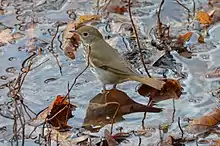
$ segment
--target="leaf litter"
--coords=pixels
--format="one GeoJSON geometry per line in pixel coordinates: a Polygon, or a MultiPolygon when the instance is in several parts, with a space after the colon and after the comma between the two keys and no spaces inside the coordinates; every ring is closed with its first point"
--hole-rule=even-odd
{"type": "MultiPolygon", "coordinates": [[[[30,52],[35,52],[23,61],[21,71],[17,78],[13,81],[3,85],[10,89],[11,98],[13,101],[15,114],[19,117],[13,117],[15,126],[12,139],[16,142],[21,139],[24,146],[25,141],[25,127],[27,123],[35,127],[42,128],[41,139],[41,144],[50,145],[52,141],[64,145],[75,145],[85,143],[87,144],[106,145],[114,146],[130,137],[131,132],[120,132],[112,135],[114,123],[120,122],[123,123],[124,115],[139,112],[151,112],[159,114],[165,107],[155,107],[155,103],[169,99],[180,99],[184,88],[181,79],[184,78],[179,71],[172,67],[168,64],[172,72],[179,77],[172,79],[164,73],[160,80],[166,81],[164,87],[159,91],[146,85],[139,85],[138,94],[149,98],[149,102],[144,104],[135,101],[124,91],[117,89],[112,89],[104,91],[98,94],[90,100],[83,123],[82,127],[86,128],[89,132],[98,131],[107,124],[111,124],[111,130],[104,129],[103,139],[97,143],[93,143],[95,138],[88,134],[84,133],[75,137],[71,137],[73,133],[72,130],[73,125],[68,125],[69,118],[74,121],[72,111],[78,109],[75,104],[70,103],[70,89],[68,84],[68,91],[66,96],[57,95],[54,101],[46,108],[42,110],[39,114],[35,114],[24,102],[21,92],[27,74],[33,70],[32,65],[38,55],[42,55],[42,53],[36,53],[39,49],[29,44],[30,52]],[[20,105],[23,109],[17,109],[20,105]],[[22,134],[20,139],[18,134],[22,134]],[[25,119],[29,116],[29,120],[25,119]]],[[[125,1],[108,0],[110,1],[97,0],[97,6],[95,9],[99,12],[96,14],[86,14],[76,17],[76,20],[63,23],[67,24],[62,34],[61,48],[66,57],[74,61],[77,59],[75,54],[80,48],[80,37],[74,31],[78,28],[84,25],[91,25],[96,26],[102,24],[118,22],[122,27],[125,23],[129,24],[129,29],[130,33],[123,33],[124,37],[130,42],[134,42],[134,57],[140,56],[134,63],[139,62],[138,69],[142,62],[145,72],[150,78],[153,73],[148,71],[155,63],[157,68],[167,68],[161,63],[164,58],[170,59],[171,52],[175,51],[187,59],[193,58],[196,53],[191,48],[201,44],[209,45],[207,41],[209,35],[208,32],[209,28],[214,25],[219,21],[219,8],[218,1],[210,0],[207,4],[209,9],[201,10],[189,9],[180,2],[176,1],[181,7],[188,12],[188,19],[180,26],[187,25],[186,29],[177,33],[173,31],[173,26],[169,24],[164,23],[161,16],[164,0],[162,0],[156,13],[156,25],[151,31],[150,35],[151,48],[155,49],[157,53],[161,51],[154,61],[148,67],[143,53],[145,49],[143,44],[147,42],[149,38],[138,36],[141,28],[137,22],[137,17],[133,18],[134,13],[130,10],[136,9],[142,5],[142,1],[133,0],[125,1]],[[197,30],[192,27],[197,19],[203,29],[197,30]],[[198,36],[197,41],[193,44],[190,42],[194,34],[198,36]]],[[[197,139],[188,137],[185,132],[196,134],[200,134],[208,131],[217,133],[217,127],[219,123],[219,109],[217,106],[213,111],[189,122],[187,128],[183,132],[180,122],[180,118],[178,118],[178,126],[182,136],[177,137],[169,131],[169,125],[162,131],[169,134],[164,144],[169,145],[176,145],[187,144],[188,141],[194,141],[197,139]]],[[[19,40],[24,37],[23,33],[17,32],[13,33],[11,28],[6,28],[0,31],[1,38],[0,42],[2,47],[9,43],[13,44],[13,41],[19,40]]],[[[54,41],[59,30],[59,26],[57,26],[57,30],[51,41],[51,48],[48,49],[54,56],[60,68],[63,66],[59,64],[59,58],[54,49],[54,41]]],[[[141,137],[147,133],[147,129],[143,128],[138,130],[133,130],[134,136],[139,136],[141,144],[141,137]]],[[[202,75],[207,78],[219,78],[218,70],[217,70],[202,75]]],[[[214,142],[217,146],[220,140],[214,139],[211,140],[207,139],[206,142],[214,142]]],[[[158,140],[163,145],[163,135],[160,133],[158,140]]],[[[175,102],[173,100],[174,114],[175,117],[175,102]]],[[[32,30],[38,25],[31,25],[32,30]]],[[[4,15],[4,10],[2,9],[1,15],[4,15]]],[[[43,47],[39,50],[44,50],[47,47],[43,47]]],[[[50,44],[46,40],[46,45],[50,44]]],[[[196,7],[195,1],[193,4],[196,7]]],[[[131,56],[130,60],[134,59],[131,56]]],[[[72,85],[74,86],[75,82],[72,85]]]]}

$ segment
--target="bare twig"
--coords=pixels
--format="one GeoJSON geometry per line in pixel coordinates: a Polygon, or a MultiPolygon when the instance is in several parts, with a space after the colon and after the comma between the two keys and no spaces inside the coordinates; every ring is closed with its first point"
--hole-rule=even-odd
{"type": "Polygon", "coordinates": [[[131,7],[131,0],[129,0],[128,3],[128,9],[130,20],[132,24],[135,34],[137,42],[137,43],[139,50],[141,60],[145,70],[148,76],[151,77],[151,75],[149,73],[144,61],[144,59],[141,47],[138,35],[137,30],[134,23],[132,16],[131,7]]]}
{"type": "Polygon", "coordinates": [[[158,28],[157,28],[160,38],[163,36],[161,36],[162,32],[162,23],[160,19],[161,10],[164,3],[164,0],[161,0],[161,2],[159,6],[159,11],[157,13],[157,24],[158,28]]]}
{"type": "Polygon", "coordinates": [[[139,137],[139,141],[138,146],[141,146],[142,141],[140,135],[139,137]]]}
{"type": "Polygon", "coordinates": [[[195,11],[196,9],[195,4],[195,0],[191,0],[193,1],[193,17],[195,17],[195,11]]]}
{"type": "Polygon", "coordinates": [[[68,87],[68,91],[66,95],[63,99],[62,102],[67,98],[69,97],[70,92],[75,84],[78,78],[86,71],[90,64],[89,58],[90,56],[91,51],[91,47],[89,46],[88,45],[89,52],[88,50],[87,62],[87,66],[75,77],[73,82],[71,86],[70,87],[69,89],[68,87]]]}
{"type": "Polygon", "coordinates": [[[48,59],[46,60],[34,67],[29,70],[31,71],[37,68],[43,64],[50,60],[51,59],[48,59]]]}
{"type": "Polygon", "coordinates": [[[142,128],[145,129],[145,123],[144,123],[146,118],[147,112],[144,112],[144,115],[142,119],[142,128]]]}
{"type": "Polygon", "coordinates": [[[113,131],[113,128],[114,122],[119,110],[120,106],[120,104],[116,102],[113,103],[116,103],[118,106],[112,118],[111,126],[111,130],[110,132],[112,135],[113,131]]]}
{"type": "Polygon", "coordinates": [[[24,125],[23,127],[22,125],[22,144],[20,145],[24,146],[25,140],[25,127],[24,121],[22,119],[21,115],[21,111],[19,111],[18,107],[19,107],[16,99],[14,100],[15,104],[15,107],[16,115],[18,115],[18,119],[20,120],[20,124],[23,125],[24,125]]]}
{"type": "Polygon", "coordinates": [[[175,101],[173,97],[173,107],[172,120],[172,124],[174,122],[175,112],[176,111],[175,106],[175,101]]]}
{"type": "Polygon", "coordinates": [[[62,76],[62,68],[59,62],[58,57],[54,52],[53,47],[54,41],[58,33],[59,29],[59,25],[60,26],[58,23],[56,31],[53,37],[52,38],[50,47],[48,49],[51,54],[52,54],[56,61],[57,65],[58,65],[61,76],[62,76]]]}
{"type": "Polygon", "coordinates": [[[191,16],[190,14],[191,12],[189,9],[178,0],[176,0],[177,3],[185,9],[187,10],[188,14],[188,22],[191,16]]]}
{"type": "Polygon", "coordinates": [[[181,138],[183,138],[184,133],[182,128],[180,124],[180,117],[178,117],[178,126],[181,132],[181,138]]]}

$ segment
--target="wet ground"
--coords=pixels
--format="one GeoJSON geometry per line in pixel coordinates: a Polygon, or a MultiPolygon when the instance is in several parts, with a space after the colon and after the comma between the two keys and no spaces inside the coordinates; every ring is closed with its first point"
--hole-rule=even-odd
{"type": "MultiPolygon", "coordinates": [[[[31,51],[41,47],[44,50],[48,46],[56,30],[56,22],[67,22],[75,18],[75,13],[79,15],[95,13],[93,1],[81,0],[72,1],[68,0],[15,0],[1,0],[1,11],[3,13],[0,17],[0,31],[6,31],[0,35],[1,42],[0,53],[0,85],[4,84],[17,77],[20,71],[22,62],[29,56],[31,51]],[[13,38],[9,37],[13,34],[13,38]]],[[[187,77],[181,81],[184,88],[184,94],[175,103],[176,110],[175,115],[175,121],[168,131],[179,132],[176,118],[181,117],[180,119],[198,117],[210,111],[218,105],[219,100],[208,92],[215,89],[219,86],[219,79],[209,79],[205,78],[205,74],[214,68],[219,67],[220,57],[220,25],[216,24],[209,31],[210,36],[205,41],[208,43],[198,45],[191,50],[196,54],[190,59],[185,58],[174,52],[171,53],[176,60],[167,66],[178,66],[179,70],[187,77]]],[[[68,82],[72,82],[73,78],[81,72],[86,65],[85,60],[82,54],[82,50],[79,49],[75,60],[71,60],[67,58],[59,47],[60,43],[58,39],[55,39],[54,46],[55,50],[58,54],[59,60],[62,66],[63,75],[61,76],[56,62],[51,54],[45,52],[37,57],[35,60],[36,65],[49,59],[50,60],[28,74],[26,79],[22,88],[22,95],[26,104],[36,113],[40,111],[51,103],[56,95],[64,95],[67,91],[67,86],[68,82]]],[[[79,78],[71,93],[71,95],[75,98],[71,100],[78,105],[77,110],[73,112],[74,116],[68,123],[74,128],[78,128],[82,125],[89,101],[102,90],[102,86],[91,73],[88,69],[79,78]]],[[[0,130],[1,134],[0,139],[2,145],[6,145],[7,140],[11,138],[13,121],[11,118],[12,114],[8,108],[7,103],[12,100],[9,96],[7,88],[2,87],[0,90],[0,112],[2,116],[0,118],[0,130]]],[[[144,28],[146,35],[156,21],[155,12],[159,4],[158,0],[152,1],[151,5],[146,5],[143,9],[133,8],[134,16],[140,24],[142,29],[144,28]],[[138,15],[141,10],[141,16],[138,15]]],[[[164,23],[168,22],[177,28],[184,27],[180,24],[186,17],[185,11],[175,3],[171,2],[165,2],[165,6],[162,12],[162,18],[164,23]]],[[[157,114],[148,114],[145,123],[146,127],[158,127],[159,124],[167,123],[171,123],[173,107],[172,100],[169,100],[158,103],[158,107],[164,107],[164,112],[157,114]]],[[[115,124],[114,130],[118,127],[122,127],[126,131],[141,129],[141,124],[143,113],[137,113],[124,116],[125,120],[115,124]]],[[[146,99],[138,95],[133,88],[138,84],[134,82],[129,82],[119,85],[119,88],[125,91],[136,101],[146,104],[146,99]]],[[[149,135],[142,138],[142,144],[155,145],[159,140],[159,133],[157,129],[153,128],[149,135]]],[[[139,138],[134,136],[130,142],[121,145],[137,145],[139,138]]],[[[166,75],[171,78],[179,78],[169,68],[166,75]]],[[[120,46],[120,42],[116,45],[112,40],[120,40],[116,37],[109,40],[112,45],[120,46]]],[[[102,135],[104,128],[109,128],[111,125],[107,125],[98,132],[102,135]]],[[[36,145],[33,141],[27,140],[28,145],[36,145]]],[[[60,28],[58,36],[65,27],[65,26],[60,28]]],[[[191,2],[187,1],[185,3],[192,7],[191,2]]],[[[150,72],[158,72],[154,67],[150,72]]],[[[194,43],[193,38],[190,43],[194,43]]]]}

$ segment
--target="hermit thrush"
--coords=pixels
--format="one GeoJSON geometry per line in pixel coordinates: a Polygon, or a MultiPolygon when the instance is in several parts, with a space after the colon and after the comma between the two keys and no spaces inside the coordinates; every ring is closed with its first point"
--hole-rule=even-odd
{"type": "Polygon", "coordinates": [[[90,67],[92,71],[98,79],[102,82],[104,86],[104,91],[105,89],[105,85],[108,84],[113,84],[115,88],[117,84],[120,83],[131,80],[137,81],[152,87],[159,90],[163,87],[164,82],[153,78],[150,78],[147,76],[142,75],[137,72],[136,71],[129,62],[124,59],[123,58],[116,49],[112,48],[103,38],[102,34],[95,28],[91,26],[82,26],[76,30],[84,44],[88,45],[90,47],[85,47],[85,52],[87,56],[89,59],[90,67]]]}

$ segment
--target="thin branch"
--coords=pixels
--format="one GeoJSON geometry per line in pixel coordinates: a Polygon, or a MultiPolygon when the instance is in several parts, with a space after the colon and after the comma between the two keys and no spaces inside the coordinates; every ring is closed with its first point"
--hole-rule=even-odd
{"type": "Polygon", "coordinates": [[[43,64],[50,60],[51,59],[48,59],[46,60],[34,67],[29,70],[31,71],[37,68],[43,64]]]}
{"type": "Polygon", "coordinates": [[[145,129],[145,127],[144,123],[146,118],[147,112],[144,112],[144,115],[142,119],[142,128],[145,129]]]}
{"type": "Polygon", "coordinates": [[[58,57],[54,52],[53,47],[54,41],[58,33],[59,29],[59,25],[60,26],[58,23],[56,31],[53,37],[52,38],[50,48],[48,48],[49,52],[52,54],[56,61],[57,65],[58,65],[61,76],[62,76],[62,68],[59,62],[58,57]]]}
{"type": "Polygon", "coordinates": [[[173,97],[173,108],[172,119],[172,123],[174,122],[175,112],[176,112],[175,105],[175,101],[173,97]]]}
{"type": "Polygon", "coordinates": [[[110,133],[112,134],[113,132],[113,128],[114,122],[119,110],[120,106],[120,104],[116,102],[117,106],[118,105],[113,117],[112,116],[111,129],[110,133]]]}
{"type": "Polygon", "coordinates": [[[159,11],[157,13],[157,24],[158,28],[157,28],[159,32],[158,32],[161,39],[162,35],[161,37],[162,31],[162,23],[160,19],[161,10],[164,3],[164,0],[161,0],[161,2],[159,6],[159,11]]]}
{"type": "Polygon", "coordinates": [[[183,138],[184,133],[182,128],[180,124],[180,117],[178,117],[178,126],[181,132],[181,138],[183,138]]]}
{"type": "Polygon", "coordinates": [[[75,77],[73,82],[71,86],[70,87],[69,89],[68,87],[68,91],[66,95],[63,99],[62,102],[67,98],[69,97],[70,92],[75,84],[78,78],[86,71],[90,64],[89,58],[90,56],[91,51],[91,47],[89,46],[88,45],[89,52],[88,50],[87,62],[87,66],[75,77]]]}
{"type": "Polygon", "coordinates": [[[190,16],[191,11],[184,5],[178,0],[176,0],[177,3],[185,9],[187,10],[188,14],[188,22],[190,20],[191,14],[190,16]]]}
{"type": "Polygon", "coordinates": [[[195,5],[195,0],[191,0],[193,1],[193,19],[195,16],[195,12],[196,8],[195,5]]]}
{"type": "Polygon", "coordinates": [[[128,9],[130,20],[132,24],[135,34],[137,42],[137,43],[139,50],[141,60],[145,70],[148,76],[151,77],[151,75],[149,73],[145,64],[143,55],[140,43],[138,35],[137,30],[134,23],[132,16],[131,7],[131,0],[129,0],[128,3],[128,9]]]}
{"type": "Polygon", "coordinates": [[[141,146],[142,141],[140,135],[139,137],[139,141],[138,146],[141,146]]]}

